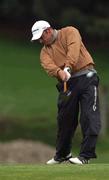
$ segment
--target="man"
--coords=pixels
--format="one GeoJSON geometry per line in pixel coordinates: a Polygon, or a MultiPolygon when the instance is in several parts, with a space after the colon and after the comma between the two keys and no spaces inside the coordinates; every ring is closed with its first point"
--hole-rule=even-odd
{"type": "Polygon", "coordinates": [[[55,156],[46,163],[49,164],[57,164],[67,160],[75,164],[87,164],[91,158],[96,158],[96,154],[95,151],[97,139],[99,133],[100,127],[100,115],[99,111],[98,88],[98,84],[99,82],[97,73],[94,67],[95,65],[91,56],[85,47],[82,41],[79,31],[75,28],[71,26],[63,28],[59,30],[53,29],[48,22],[42,20],[36,22],[32,27],[32,41],[40,40],[38,41],[44,44],[42,49],[40,55],[41,64],[47,73],[51,76],[57,78],[58,81],[57,88],[59,92],[58,105],[58,113],[57,117],[58,127],[57,137],[56,152],[55,156]],[[78,120],[79,108],[80,110],[80,122],[83,140],[82,141],[79,156],[77,157],[72,157],[71,153],[72,143],[72,139],[76,130],[78,124],[78,120]]]}

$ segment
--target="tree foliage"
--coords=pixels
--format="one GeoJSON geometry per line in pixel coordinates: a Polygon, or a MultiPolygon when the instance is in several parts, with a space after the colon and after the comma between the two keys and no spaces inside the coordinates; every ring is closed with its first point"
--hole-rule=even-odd
{"type": "Polygon", "coordinates": [[[21,0],[1,0],[0,3],[0,20],[6,22],[13,22],[13,23],[17,22],[21,23],[23,22],[31,24],[37,20],[42,19],[46,20],[50,22],[52,26],[60,27],[68,25],[72,25],[76,26],[81,29],[81,32],[85,32],[89,36],[98,39],[104,40],[108,38],[109,40],[109,9],[108,11],[109,5],[109,1],[107,0],[82,0],[84,1],[78,0],[73,0],[69,1],[63,0],[55,0],[51,1],[51,0],[21,0]]]}

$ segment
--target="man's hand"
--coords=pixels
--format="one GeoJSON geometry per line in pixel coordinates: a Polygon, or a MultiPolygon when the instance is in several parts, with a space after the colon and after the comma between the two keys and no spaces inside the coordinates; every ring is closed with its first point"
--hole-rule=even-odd
{"type": "Polygon", "coordinates": [[[65,67],[64,69],[64,73],[65,71],[67,75],[67,81],[70,79],[71,75],[71,69],[69,67],[65,67]]]}
{"type": "Polygon", "coordinates": [[[59,70],[58,75],[61,80],[64,81],[64,82],[69,80],[71,76],[69,72],[64,69],[65,70],[59,70]]]}

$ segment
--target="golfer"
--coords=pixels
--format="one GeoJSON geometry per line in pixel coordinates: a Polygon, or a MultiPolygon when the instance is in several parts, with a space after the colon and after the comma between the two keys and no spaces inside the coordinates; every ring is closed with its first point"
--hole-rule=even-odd
{"type": "Polygon", "coordinates": [[[95,64],[90,54],[87,50],[82,41],[81,36],[79,32],[75,27],[71,26],[65,27],[59,30],[52,28],[50,24],[44,20],[36,21],[32,28],[32,37],[31,41],[35,41],[37,40],[45,46],[41,49],[40,58],[41,64],[45,71],[51,76],[57,78],[58,82],[57,84],[57,88],[59,92],[59,96],[57,104],[58,108],[57,121],[58,129],[57,133],[56,152],[53,158],[48,161],[47,164],[56,164],[60,163],[64,161],[69,161],[74,164],[87,164],[91,158],[96,158],[96,145],[101,125],[100,122],[99,101],[98,94],[98,89],[99,79],[97,73],[95,69],[95,64]],[[79,122],[80,123],[82,136],[82,142],[80,148],[79,154],[77,157],[73,157],[71,152],[72,150],[72,141],[79,122]]]}

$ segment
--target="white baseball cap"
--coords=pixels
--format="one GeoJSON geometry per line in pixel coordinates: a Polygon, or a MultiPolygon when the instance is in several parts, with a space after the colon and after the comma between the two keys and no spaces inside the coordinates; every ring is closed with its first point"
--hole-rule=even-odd
{"type": "Polygon", "coordinates": [[[32,27],[32,29],[31,29],[33,37],[32,37],[31,41],[33,41],[39,39],[42,35],[43,31],[50,27],[50,25],[47,21],[41,20],[40,21],[36,21],[32,27]]]}

